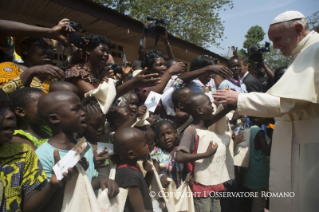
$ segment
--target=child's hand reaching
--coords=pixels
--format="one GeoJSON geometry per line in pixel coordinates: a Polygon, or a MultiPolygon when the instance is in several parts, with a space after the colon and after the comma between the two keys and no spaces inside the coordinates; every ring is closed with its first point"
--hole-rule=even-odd
{"type": "Polygon", "coordinates": [[[138,107],[137,111],[136,116],[139,117],[145,114],[147,110],[147,107],[144,105],[140,105],[142,106],[138,107]]]}
{"type": "Polygon", "coordinates": [[[192,175],[190,173],[189,175],[186,179],[186,181],[190,187],[191,186],[195,183],[195,181],[192,175]]]}
{"type": "Polygon", "coordinates": [[[111,198],[115,197],[119,192],[119,188],[117,183],[114,180],[108,179],[104,177],[98,177],[100,178],[99,181],[101,189],[103,190],[107,188],[108,188],[108,196],[111,198]]]}
{"type": "Polygon", "coordinates": [[[241,132],[237,135],[238,136],[234,135],[234,144],[237,145],[242,142],[245,141],[245,138],[242,132],[241,132]]]}
{"type": "MultiPolygon", "coordinates": [[[[51,178],[50,179],[50,183],[53,187],[54,186],[62,187],[65,181],[70,181],[74,175],[76,171],[77,171],[75,167],[74,168],[70,167],[69,169],[68,167],[68,173],[64,172],[63,174],[63,178],[62,180],[58,180],[53,170],[52,171],[53,173],[51,178]]],[[[60,160],[60,157],[58,149],[55,149],[54,152],[54,159],[56,165],[60,160]]]]}
{"type": "Polygon", "coordinates": [[[211,141],[207,149],[206,154],[206,158],[210,157],[210,156],[214,155],[218,147],[218,144],[216,143],[214,143],[211,141]]]}
{"type": "Polygon", "coordinates": [[[144,162],[143,160],[143,166],[144,170],[148,172],[149,173],[153,173],[152,165],[149,161],[145,160],[144,162]]]}
{"type": "Polygon", "coordinates": [[[160,179],[163,189],[164,188],[168,187],[170,183],[170,182],[167,178],[169,177],[166,175],[162,175],[162,177],[160,179]]]}
{"type": "Polygon", "coordinates": [[[106,154],[109,152],[107,151],[109,150],[105,149],[100,153],[99,153],[96,155],[94,155],[94,162],[95,168],[99,168],[104,162],[106,159],[110,158],[110,155],[106,154]]]}

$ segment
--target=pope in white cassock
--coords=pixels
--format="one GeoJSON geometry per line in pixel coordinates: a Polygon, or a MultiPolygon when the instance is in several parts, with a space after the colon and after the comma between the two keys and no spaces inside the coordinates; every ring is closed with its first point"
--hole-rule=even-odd
{"type": "Polygon", "coordinates": [[[277,16],[270,25],[268,33],[269,39],[273,42],[274,48],[280,49],[284,56],[292,56],[292,59],[286,72],[278,82],[266,93],[239,93],[232,91],[218,91],[213,96],[220,103],[237,105],[239,114],[260,117],[275,117],[275,125],[270,160],[270,172],[269,191],[275,194],[280,194],[280,192],[294,192],[295,197],[276,197],[270,198],[270,212],[312,212],[319,211],[319,95],[319,33],[308,30],[308,24],[304,15],[296,11],[287,11],[277,16]]]}

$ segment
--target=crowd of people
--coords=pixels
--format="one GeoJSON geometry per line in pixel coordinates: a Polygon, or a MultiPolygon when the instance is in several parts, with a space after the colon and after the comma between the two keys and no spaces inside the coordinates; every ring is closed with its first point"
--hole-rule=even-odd
{"type": "MultiPolygon", "coordinates": [[[[43,28],[12,21],[0,20],[0,203],[0,211],[61,211],[65,201],[66,185],[75,179],[80,170],[70,166],[61,181],[52,168],[84,138],[89,148],[79,162],[91,184],[90,189],[94,191],[108,189],[108,199],[116,198],[122,187],[128,191],[123,211],[170,211],[166,199],[150,197],[151,183],[157,177],[163,190],[175,184],[176,189],[187,185],[192,192],[192,206],[182,211],[211,212],[237,212],[246,211],[261,212],[270,207],[270,212],[295,211],[316,211],[318,198],[304,193],[314,194],[318,187],[314,180],[317,173],[315,155],[319,144],[312,140],[316,134],[315,121],[319,110],[317,90],[319,38],[318,32],[309,30],[306,18],[298,12],[289,11],[276,17],[270,26],[268,34],[275,47],[280,49],[285,56],[293,55],[292,64],[283,64],[275,70],[271,70],[264,61],[254,61],[237,55],[236,50],[226,65],[222,65],[210,56],[202,54],[190,61],[189,71],[184,63],[175,60],[166,32],[161,36],[166,47],[168,58],[156,49],[146,50],[147,30],[142,32],[142,43],[138,52],[139,56],[135,61],[116,64],[110,54],[111,42],[103,36],[94,34],[83,37],[84,47],[78,48],[68,41],[68,36],[76,31],[70,26],[68,19],[63,19],[53,28],[43,28]],[[52,65],[57,44],[69,45],[74,51],[61,65],[52,65]],[[233,158],[246,139],[249,161],[248,166],[234,166],[233,158]],[[295,192],[295,197],[276,199],[261,195],[270,192],[295,192]],[[308,80],[301,91],[292,83],[302,78],[308,80]],[[227,194],[252,191],[257,195],[236,197],[227,194]],[[110,149],[99,150],[100,143],[113,145],[113,153],[109,154],[110,149]],[[149,111],[148,100],[157,103],[155,111],[149,111]],[[117,166],[115,178],[109,178],[113,165],[117,166]],[[308,123],[297,120],[315,120],[309,124],[312,131],[304,129],[308,123]],[[311,61],[302,66],[300,60],[311,61]],[[161,96],[157,102],[155,92],[161,96]],[[296,126],[301,133],[296,133],[296,126]],[[293,123],[287,127],[286,122],[293,123]],[[308,55],[304,56],[304,48],[308,55]]],[[[152,23],[147,21],[146,28],[152,23]]]]}

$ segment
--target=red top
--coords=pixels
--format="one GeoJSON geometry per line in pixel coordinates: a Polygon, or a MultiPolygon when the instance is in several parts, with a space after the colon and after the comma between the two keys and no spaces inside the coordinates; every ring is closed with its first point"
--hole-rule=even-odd
{"type": "Polygon", "coordinates": [[[124,168],[126,167],[131,168],[136,170],[140,170],[139,169],[137,166],[125,164],[123,164],[118,166],[117,165],[117,169],[124,168]]]}
{"type": "MultiPolygon", "coordinates": [[[[222,183],[217,185],[206,186],[195,182],[191,188],[194,197],[209,197],[209,194],[212,192],[219,192],[223,190],[224,190],[224,186],[222,183]]],[[[187,167],[189,173],[190,171],[193,177],[194,175],[194,169],[195,161],[187,163],[187,167]]],[[[197,154],[198,145],[199,141],[199,137],[200,136],[196,135],[196,140],[194,150],[191,154],[197,154]]],[[[213,194],[212,195],[213,197],[213,194]]]]}

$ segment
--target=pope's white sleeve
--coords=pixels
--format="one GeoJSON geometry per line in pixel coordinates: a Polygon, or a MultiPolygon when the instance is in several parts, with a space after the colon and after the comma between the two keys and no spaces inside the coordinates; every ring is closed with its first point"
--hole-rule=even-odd
{"type": "Polygon", "coordinates": [[[280,117],[282,114],[280,108],[280,97],[273,96],[266,93],[261,93],[254,92],[250,93],[240,93],[237,102],[238,112],[240,115],[244,115],[260,117],[280,117]]]}

